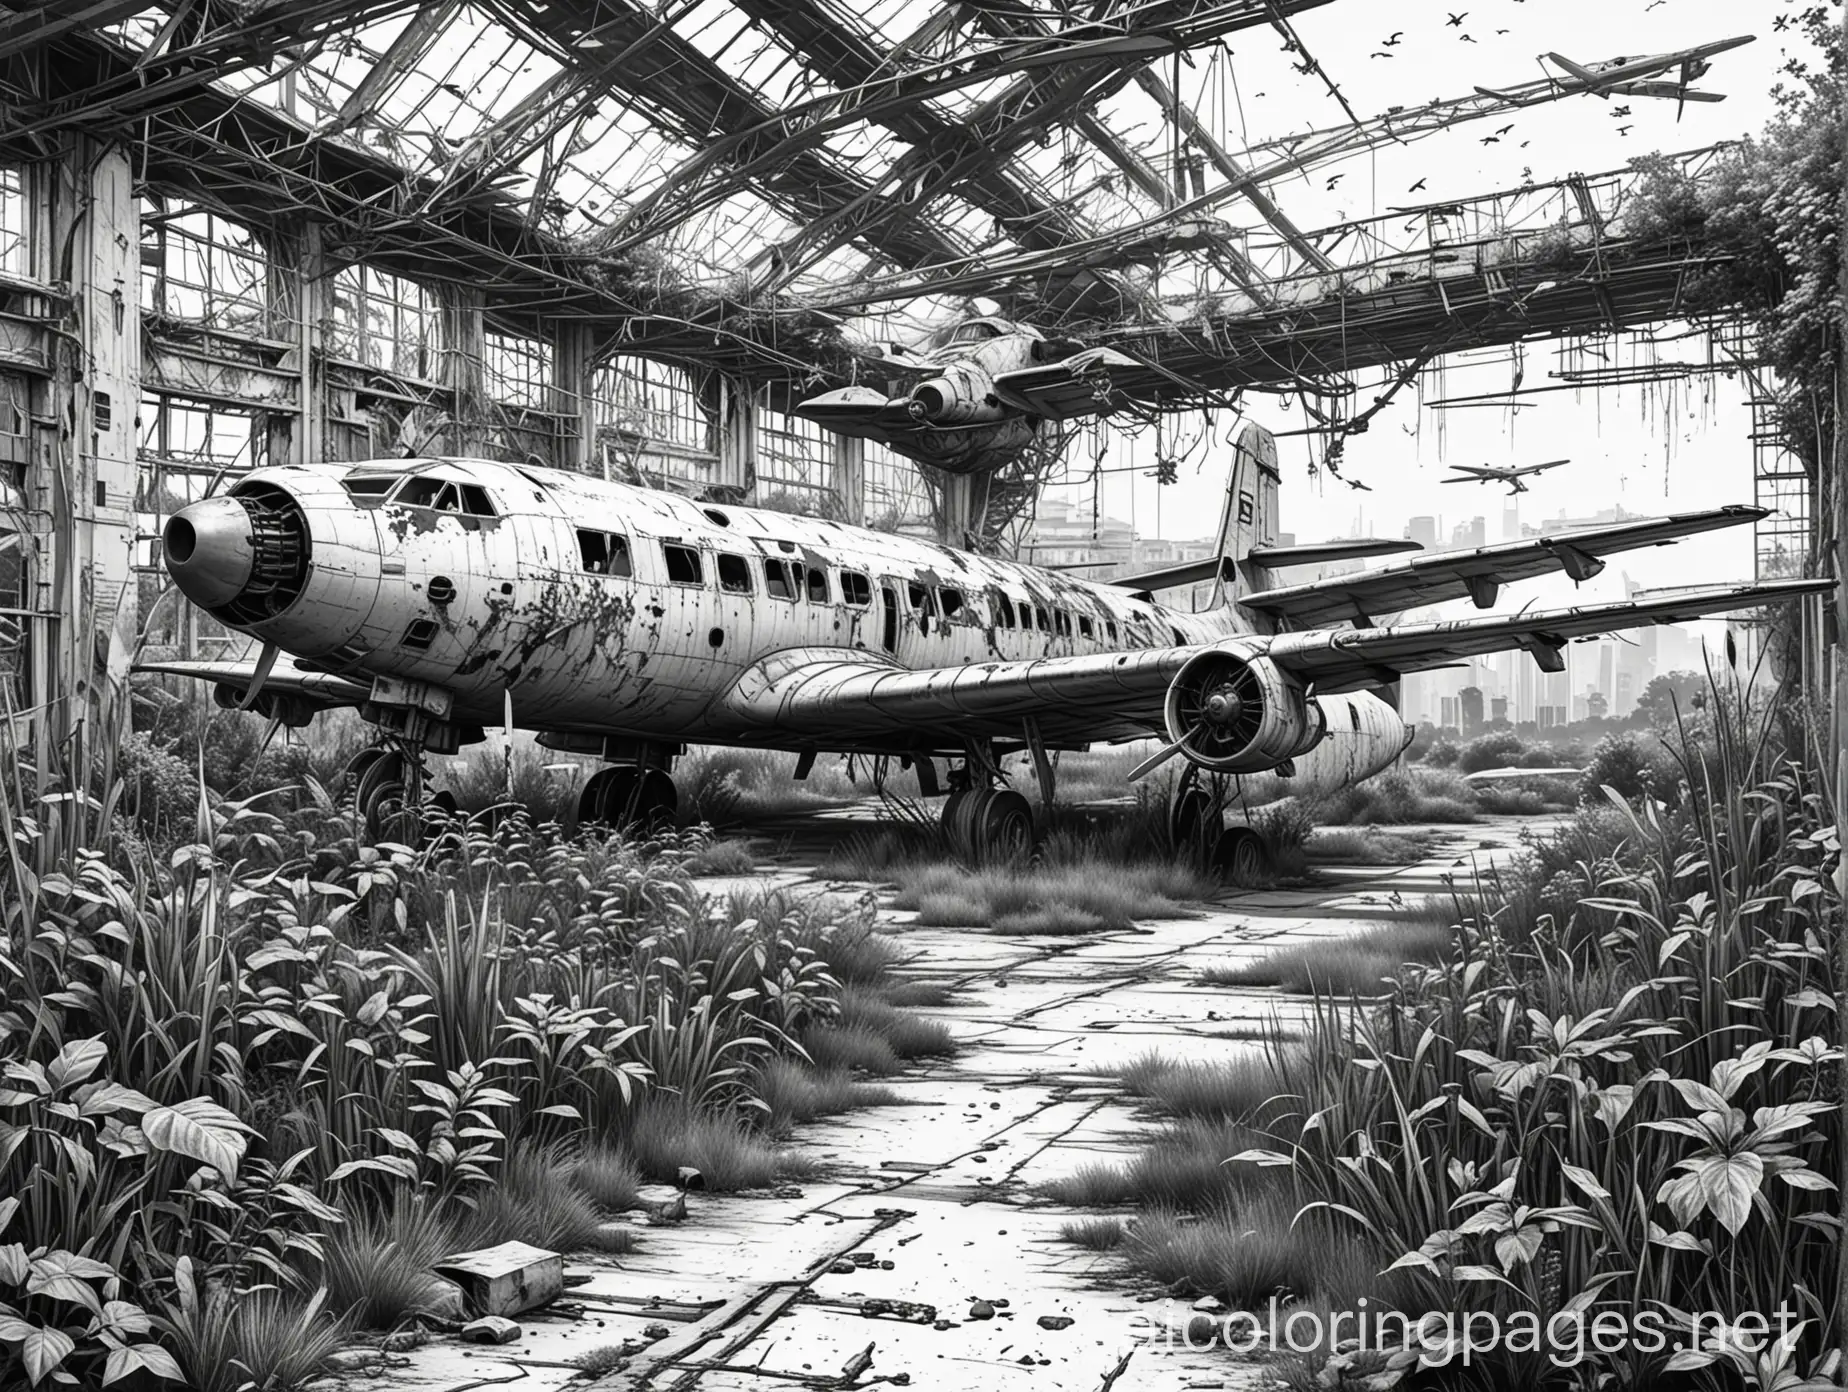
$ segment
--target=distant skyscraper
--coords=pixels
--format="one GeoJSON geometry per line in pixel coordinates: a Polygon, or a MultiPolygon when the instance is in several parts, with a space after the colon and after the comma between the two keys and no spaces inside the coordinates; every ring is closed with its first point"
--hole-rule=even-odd
{"type": "Polygon", "coordinates": [[[1451,538],[1452,547],[1458,549],[1475,549],[1486,545],[1486,519],[1478,515],[1467,523],[1459,523],[1453,530],[1451,538]]]}
{"type": "Polygon", "coordinates": [[[1502,521],[1502,541],[1518,540],[1521,535],[1521,529],[1518,500],[1512,500],[1504,505],[1502,521]]]}
{"type": "Polygon", "coordinates": [[[1406,538],[1428,549],[1434,549],[1437,545],[1437,520],[1431,516],[1418,516],[1410,518],[1405,534],[1406,538]]]}

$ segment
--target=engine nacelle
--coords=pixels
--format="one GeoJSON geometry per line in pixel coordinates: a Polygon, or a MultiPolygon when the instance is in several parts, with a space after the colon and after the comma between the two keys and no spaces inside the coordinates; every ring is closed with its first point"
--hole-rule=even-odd
{"type": "Polygon", "coordinates": [[[992,381],[986,373],[967,363],[951,363],[943,369],[942,374],[920,383],[912,390],[907,408],[913,419],[923,424],[940,427],[949,427],[996,423],[1006,418],[1007,409],[994,394],[992,381]]]}
{"type": "Polygon", "coordinates": [[[1312,749],[1326,734],[1326,721],[1318,704],[1309,700],[1302,682],[1262,655],[1216,648],[1196,655],[1183,666],[1170,683],[1165,702],[1164,717],[1170,741],[1185,740],[1181,752],[1196,766],[1214,773],[1241,774],[1265,772],[1312,749]]]}

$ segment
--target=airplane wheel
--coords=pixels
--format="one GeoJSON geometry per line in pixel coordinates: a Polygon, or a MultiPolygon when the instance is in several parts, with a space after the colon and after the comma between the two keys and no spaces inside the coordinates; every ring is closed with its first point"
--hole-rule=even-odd
{"type": "Polygon", "coordinates": [[[577,819],[580,829],[604,823],[603,802],[612,777],[618,770],[611,768],[603,768],[592,774],[586,781],[581,791],[577,811],[577,819]]]}
{"type": "Polygon", "coordinates": [[[1024,860],[1031,852],[1036,837],[1031,805],[1023,795],[1011,789],[992,789],[975,815],[980,818],[975,841],[978,859],[982,864],[999,865],[1024,860]]]}
{"type": "Polygon", "coordinates": [[[1195,855],[1199,862],[1204,862],[1206,850],[1213,844],[1210,838],[1214,832],[1212,799],[1200,788],[1190,788],[1176,800],[1170,814],[1171,837],[1177,856],[1195,855]]]}
{"type": "Polygon", "coordinates": [[[366,820],[367,833],[376,839],[376,829],[371,819],[370,808],[378,789],[390,784],[397,785],[401,800],[404,786],[404,761],[401,754],[392,749],[380,749],[372,752],[377,756],[367,760],[359,771],[354,789],[355,806],[366,820]]]}
{"type": "Polygon", "coordinates": [[[974,856],[975,838],[970,818],[972,812],[985,790],[962,788],[948,794],[941,816],[941,826],[953,846],[965,855],[974,856]]]}
{"type": "Polygon", "coordinates": [[[1271,868],[1269,852],[1262,836],[1249,826],[1234,826],[1223,830],[1214,845],[1213,869],[1230,883],[1246,887],[1261,885],[1269,878],[1271,868]]]}
{"type": "Polygon", "coordinates": [[[369,768],[391,751],[380,744],[361,749],[351,758],[343,771],[340,792],[342,797],[351,796],[357,798],[357,792],[364,775],[369,768]]]}
{"type": "Polygon", "coordinates": [[[364,805],[364,819],[368,839],[375,844],[386,843],[415,846],[420,838],[419,819],[415,810],[406,807],[406,785],[400,780],[382,780],[374,783],[364,805]]]}
{"type": "Polygon", "coordinates": [[[671,824],[677,811],[678,802],[677,791],[670,775],[663,770],[653,768],[640,770],[630,767],[619,767],[604,771],[610,776],[601,796],[600,819],[606,824],[617,829],[652,831],[671,824]]]}
{"type": "Polygon", "coordinates": [[[638,821],[651,830],[669,829],[674,825],[678,809],[678,797],[677,788],[670,774],[661,768],[651,768],[643,771],[637,805],[638,821]]]}

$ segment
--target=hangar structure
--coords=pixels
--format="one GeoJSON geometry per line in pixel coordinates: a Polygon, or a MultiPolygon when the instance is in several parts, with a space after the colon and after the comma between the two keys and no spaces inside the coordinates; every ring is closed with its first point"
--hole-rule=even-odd
{"type": "MultiPolygon", "coordinates": [[[[830,435],[789,412],[806,395],[865,376],[855,343],[903,334],[983,297],[1006,317],[1136,355],[1157,369],[1131,420],[1275,389],[1300,393],[1331,443],[1364,424],[1351,374],[1376,369],[1401,380],[1442,353],[1539,337],[1620,331],[1677,316],[1703,251],[1673,229],[1626,230],[1621,209],[1637,173],[1570,176],[1321,229],[1299,227],[1271,194],[1277,179],[1382,143],[1576,93],[1558,81],[1480,90],[1235,153],[1181,78],[1198,90],[1241,31],[1261,27],[1302,53],[1301,71],[1325,78],[1290,21],[1333,0],[1143,0],[1073,9],[1040,3],[781,0],[17,0],[0,22],[0,660],[14,707],[41,707],[82,682],[91,653],[119,662],[156,593],[163,516],[257,463],[450,453],[522,460],[1001,547],[1061,442],[1056,432],[1006,477],[936,477],[870,443],[830,435]]],[[[1697,151],[1673,162],[1697,179],[1711,156],[1697,151]]]]}

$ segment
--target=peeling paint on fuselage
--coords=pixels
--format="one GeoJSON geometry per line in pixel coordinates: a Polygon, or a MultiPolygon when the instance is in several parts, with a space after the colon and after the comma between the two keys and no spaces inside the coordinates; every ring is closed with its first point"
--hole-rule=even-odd
{"type": "MultiPolygon", "coordinates": [[[[1123,589],[1032,566],[961,552],[938,543],[777,512],[711,504],[574,474],[474,460],[404,461],[318,467],[280,466],[251,475],[290,491],[309,518],[310,571],[300,599],[250,632],[317,666],[357,679],[387,675],[450,690],[458,720],[498,725],[510,691],[518,724],[528,728],[671,741],[727,738],[713,708],[744,671],[774,653],[795,649],[856,649],[910,670],[1207,643],[1252,632],[1258,627],[1235,607],[1195,614],[1141,600],[1123,589]],[[486,489],[498,516],[479,518],[389,504],[357,504],[340,482],[348,473],[432,472],[486,489]],[[579,529],[625,539],[631,575],[592,574],[582,566],[579,529]],[[793,595],[771,593],[765,566],[793,563],[825,573],[825,601],[790,574],[793,595]],[[669,546],[698,555],[699,583],[669,579],[669,546]],[[863,577],[864,603],[848,598],[842,576],[863,577]],[[455,592],[445,604],[430,597],[438,576],[455,592]],[[372,575],[352,576],[370,551],[372,575]],[[742,574],[749,592],[725,588],[742,574]]],[[[1304,784],[1338,786],[1388,765],[1405,743],[1405,726],[1384,702],[1363,693],[1324,701],[1330,736],[1296,762],[1304,784]]]]}

